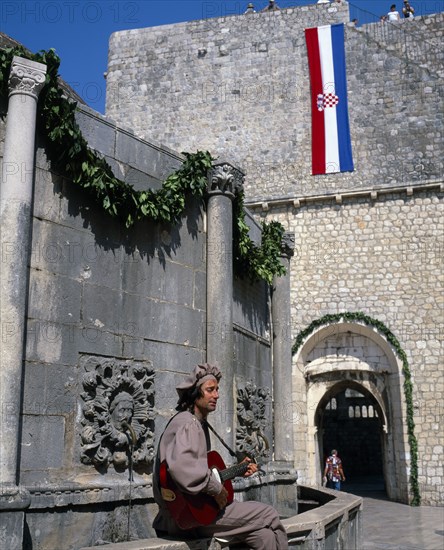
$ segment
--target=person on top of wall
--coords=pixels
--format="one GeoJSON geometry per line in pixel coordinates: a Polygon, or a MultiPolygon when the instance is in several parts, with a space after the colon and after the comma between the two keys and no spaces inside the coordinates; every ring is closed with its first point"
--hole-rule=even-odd
{"type": "Polygon", "coordinates": [[[404,0],[404,5],[402,10],[404,17],[404,18],[408,18],[413,19],[414,15],[414,9],[410,4],[408,0],[404,0]]]}
{"type": "MultiPolygon", "coordinates": [[[[240,543],[254,550],[288,550],[288,542],[286,532],[275,509],[267,504],[251,501],[240,502],[234,501],[229,502],[227,489],[209,466],[210,434],[207,416],[216,409],[219,393],[219,382],[221,374],[217,366],[206,363],[201,365],[197,365],[185,381],[176,387],[179,397],[176,414],[167,425],[159,442],[153,477],[153,489],[154,497],[159,507],[159,512],[154,521],[153,526],[159,537],[166,534],[181,537],[214,537],[218,540],[232,544],[240,543]],[[215,510],[211,523],[195,525],[182,515],[184,507],[178,509],[177,503],[186,500],[185,509],[195,502],[197,510],[202,499],[206,502],[205,506],[215,510]],[[170,481],[170,486],[164,481],[170,481]]],[[[258,471],[258,466],[247,458],[239,464],[245,472],[243,476],[249,476],[258,471]]]]}
{"type": "Polygon", "coordinates": [[[275,4],[275,0],[269,0],[269,2],[268,6],[267,6],[261,10],[261,12],[274,11],[280,10],[280,8],[275,4]]]}
{"type": "Polygon", "coordinates": [[[341,481],[345,481],[345,478],[342,466],[342,462],[338,455],[337,449],[333,449],[330,456],[327,458],[325,467],[324,472],[324,482],[327,481],[327,487],[339,491],[341,490],[341,481]]]}
{"type": "Polygon", "coordinates": [[[394,5],[391,5],[390,10],[387,15],[388,21],[391,22],[396,21],[400,21],[400,17],[399,13],[396,9],[396,4],[392,4],[394,5]]]}

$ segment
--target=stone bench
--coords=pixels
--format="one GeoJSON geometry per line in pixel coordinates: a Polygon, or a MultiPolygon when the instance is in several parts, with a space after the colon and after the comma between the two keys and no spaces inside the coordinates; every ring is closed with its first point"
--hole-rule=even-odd
{"type": "Polygon", "coordinates": [[[205,539],[181,541],[172,539],[156,538],[146,539],[133,541],[81,548],[80,550],[108,550],[106,549],[113,550],[221,550],[223,547],[216,540],[211,538],[205,539]]]}
{"type": "MultiPolygon", "coordinates": [[[[313,509],[282,520],[284,526],[287,532],[290,548],[299,548],[303,550],[315,548],[322,550],[326,548],[341,550],[362,547],[362,529],[361,524],[362,498],[355,495],[318,487],[299,486],[302,499],[320,504],[313,509]]],[[[178,540],[162,538],[151,538],[128,542],[114,543],[107,545],[85,547],[78,550],[219,550],[226,549],[228,545],[222,545],[214,539],[184,540],[178,540]]]]}

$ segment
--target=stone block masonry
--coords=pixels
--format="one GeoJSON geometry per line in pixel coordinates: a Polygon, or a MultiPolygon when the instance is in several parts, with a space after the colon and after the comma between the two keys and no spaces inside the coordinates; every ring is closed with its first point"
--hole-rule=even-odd
{"type": "MultiPolygon", "coordinates": [[[[117,120],[129,122],[142,137],[154,131],[160,141],[178,150],[208,149],[216,156],[232,157],[246,173],[246,200],[257,218],[281,221],[287,231],[295,232],[295,256],[291,263],[292,338],[320,316],[346,311],[360,311],[384,323],[398,339],[408,358],[412,375],[418,456],[418,478],[423,504],[443,504],[443,472],[436,460],[442,445],[442,401],[443,279],[444,222],[443,213],[443,63],[441,43],[444,14],[435,13],[398,26],[375,24],[359,27],[346,26],[345,41],[347,65],[349,110],[355,172],[312,177],[311,172],[311,131],[308,69],[304,28],[349,21],[348,4],[335,4],[317,4],[262,14],[231,16],[115,33],[110,41],[107,87],[107,114],[117,120]]],[[[296,372],[293,387],[293,409],[289,414],[295,425],[295,462],[302,481],[317,482],[308,475],[315,459],[307,451],[307,443],[317,431],[307,426],[307,407],[319,405],[307,402],[308,382],[296,372]]],[[[369,365],[380,361],[363,352],[369,365]]],[[[408,448],[396,453],[408,461],[408,448]]],[[[392,435],[401,444],[403,434],[392,435]]]]}
{"type": "MultiPolygon", "coordinates": [[[[328,201],[306,204],[299,208],[275,209],[271,216],[295,232],[297,246],[291,272],[292,298],[292,332],[294,337],[314,320],[329,314],[359,311],[384,323],[394,334],[407,355],[413,382],[415,432],[418,442],[418,476],[423,504],[441,505],[444,500],[444,480],[442,467],[436,459],[441,448],[442,440],[444,385],[442,368],[444,328],[443,304],[444,270],[444,205],[442,192],[425,190],[410,197],[403,193],[389,194],[375,201],[364,199],[346,199],[341,206],[328,201]]],[[[305,463],[305,429],[302,421],[307,412],[303,389],[305,382],[299,378],[300,372],[296,368],[295,400],[298,404],[298,418],[295,424],[297,445],[296,462],[305,463]]],[[[359,356],[383,370],[387,369],[382,358],[360,338],[354,338],[350,345],[359,356]]],[[[325,353],[324,363],[327,369],[329,353],[336,363],[338,353],[335,347],[325,353]]]]}
{"type": "MultiPolygon", "coordinates": [[[[311,5],[304,8],[289,9],[250,16],[234,16],[114,33],[110,40],[107,86],[107,116],[122,122],[130,120],[136,134],[143,136],[154,131],[162,142],[180,150],[208,149],[216,155],[234,154],[239,166],[247,172],[247,185],[270,179],[267,170],[275,170],[285,160],[285,166],[307,156],[299,147],[299,143],[307,139],[308,117],[301,126],[303,98],[307,90],[304,44],[304,27],[347,21],[348,9],[341,4],[329,10],[324,6],[311,5]],[[289,120],[298,120],[297,126],[288,124],[289,120]],[[256,161],[261,156],[260,166],[256,161]]],[[[287,175],[284,169],[279,177],[287,175]]]]}
{"type": "Polygon", "coordinates": [[[256,200],[290,196],[304,196],[409,183],[418,184],[441,177],[443,172],[442,158],[443,94],[440,76],[444,70],[440,48],[431,48],[430,41],[440,41],[443,14],[417,18],[408,27],[388,25],[382,33],[375,25],[358,28],[346,26],[346,49],[351,136],[356,169],[354,173],[311,177],[311,135],[309,81],[304,29],[313,26],[348,21],[348,4],[342,3],[334,6],[327,4],[285,9],[277,12],[226,17],[115,33],[111,38],[107,82],[107,115],[121,122],[130,122],[137,134],[145,137],[154,131],[162,142],[178,150],[209,149],[213,154],[233,158],[246,173],[247,199],[256,200]],[[415,55],[406,47],[415,40],[415,55]]]}
{"type": "MultiPolygon", "coordinates": [[[[2,548],[22,548],[22,542],[48,550],[73,548],[102,541],[125,540],[130,529],[132,538],[153,536],[152,521],[157,512],[152,493],[152,457],[160,434],[177,403],[176,382],[196,364],[205,361],[207,353],[207,262],[214,262],[215,256],[231,266],[231,244],[215,238],[215,246],[208,246],[208,222],[202,201],[188,199],[182,219],[176,224],[142,222],[127,230],[119,220],[107,217],[91,197],[61,175],[52,172],[41,135],[26,148],[35,159],[35,178],[29,177],[29,197],[33,196],[32,211],[29,207],[30,238],[17,242],[2,233],[2,275],[6,266],[23,285],[23,323],[2,322],[2,349],[3,381],[7,372],[5,349],[15,353],[17,372],[23,372],[23,383],[17,373],[11,376],[15,387],[2,384],[2,423],[9,429],[20,426],[21,437],[7,437],[8,449],[0,455],[12,465],[3,469],[1,475],[20,480],[20,486],[9,489],[3,482],[1,496],[2,548]],[[128,442],[114,413],[123,398],[135,414],[131,418],[138,449],[132,456],[134,484],[129,484],[128,442]],[[21,330],[26,336],[24,350],[19,349],[21,330]],[[19,278],[15,267],[20,261],[24,270],[19,278]],[[19,453],[19,474],[15,472],[19,453]]],[[[181,165],[181,156],[169,148],[142,139],[82,105],[76,117],[90,147],[103,154],[118,177],[140,189],[159,188],[166,177],[181,165]]],[[[263,387],[272,387],[268,291],[267,286],[232,283],[223,299],[235,312],[233,323],[221,322],[216,311],[212,319],[213,338],[221,343],[224,332],[235,334],[237,357],[230,346],[227,362],[232,362],[240,385],[253,376],[263,387]]],[[[0,126],[1,151],[7,150],[8,134],[14,129],[13,108],[0,126]]],[[[234,406],[221,407],[225,425],[233,425],[236,413],[234,406]]],[[[260,240],[260,228],[250,216],[249,222],[260,240]]],[[[10,223],[7,235],[21,235],[10,223]]]]}

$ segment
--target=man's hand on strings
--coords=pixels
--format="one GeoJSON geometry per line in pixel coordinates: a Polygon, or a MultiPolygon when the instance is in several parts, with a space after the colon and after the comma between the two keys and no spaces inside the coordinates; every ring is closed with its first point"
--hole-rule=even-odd
{"type": "Polygon", "coordinates": [[[253,462],[251,458],[247,457],[241,462],[248,462],[248,468],[246,472],[244,473],[244,477],[248,477],[252,475],[258,471],[258,465],[254,462],[253,462]]]}

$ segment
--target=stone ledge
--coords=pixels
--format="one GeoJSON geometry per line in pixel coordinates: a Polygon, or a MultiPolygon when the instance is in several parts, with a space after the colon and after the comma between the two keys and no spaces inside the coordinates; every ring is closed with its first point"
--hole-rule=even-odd
{"type": "Polygon", "coordinates": [[[105,502],[118,502],[127,501],[131,498],[132,502],[142,500],[153,499],[151,479],[143,481],[133,482],[131,488],[129,482],[111,483],[94,483],[90,480],[89,482],[84,484],[73,482],[72,485],[34,486],[28,486],[31,498],[31,509],[38,509],[64,507],[69,505],[74,506],[94,504],[105,502]]]}
{"type": "Polygon", "coordinates": [[[29,492],[25,487],[0,484],[0,512],[7,512],[24,510],[30,506],[31,499],[29,492]]]}
{"type": "Polygon", "coordinates": [[[343,204],[345,199],[363,198],[374,201],[380,198],[384,195],[399,193],[404,193],[408,196],[412,196],[415,193],[425,192],[437,189],[440,193],[444,192],[444,184],[442,179],[434,181],[429,181],[421,184],[409,183],[403,185],[380,187],[372,189],[368,189],[344,191],[339,193],[328,193],[316,195],[277,197],[273,199],[269,199],[265,202],[261,199],[246,201],[245,206],[249,209],[255,211],[259,210],[268,211],[275,207],[286,207],[290,206],[297,209],[304,205],[318,202],[329,201],[334,201],[338,204],[343,204]]]}
{"type": "Polygon", "coordinates": [[[304,492],[309,496],[311,495],[320,497],[324,500],[330,498],[330,500],[321,506],[303,513],[281,520],[290,538],[298,533],[306,531],[316,531],[321,538],[327,527],[336,521],[347,521],[350,515],[357,511],[361,511],[363,501],[361,497],[347,493],[339,492],[333,490],[316,487],[303,487],[304,492]]]}
{"type": "Polygon", "coordinates": [[[171,539],[153,538],[149,539],[117,543],[112,543],[112,544],[81,548],[78,550],[91,550],[95,549],[106,550],[220,550],[222,548],[218,542],[213,539],[202,539],[198,540],[180,541],[171,539]]]}
{"type": "MultiPolygon", "coordinates": [[[[101,475],[86,475],[77,477],[71,484],[51,485],[27,485],[23,487],[30,493],[30,509],[35,510],[39,509],[96,504],[104,502],[122,502],[131,500],[135,502],[145,501],[153,501],[153,496],[151,475],[144,479],[136,475],[131,485],[119,475],[108,476],[105,483],[101,475]]],[[[233,480],[234,493],[240,493],[246,489],[250,488],[279,483],[291,484],[297,481],[296,471],[286,466],[282,467],[274,463],[264,465],[265,475],[258,475],[247,478],[240,478],[233,480]]]]}
{"type": "MultiPolygon", "coordinates": [[[[355,522],[356,531],[360,534],[360,515],[356,516],[362,509],[362,498],[354,495],[317,487],[300,486],[307,497],[311,497],[322,505],[312,510],[281,520],[287,532],[289,543],[298,544],[307,541],[316,541],[325,540],[326,532],[333,525],[347,524],[349,522],[355,522]]],[[[83,547],[79,550],[103,549],[108,550],[220,550],[227,546],[221,546],[215,539],[208,539],[181,541],[169,539],[153,538],[142,540],[111,544],[104,546],[83,547]]],[[[353,542],[347,540],[346,543],[353,542]]]]}

